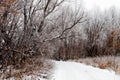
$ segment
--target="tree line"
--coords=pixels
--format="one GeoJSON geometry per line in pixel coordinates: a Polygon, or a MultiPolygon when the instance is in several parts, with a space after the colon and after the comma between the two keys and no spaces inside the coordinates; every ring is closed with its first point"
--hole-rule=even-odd
{"type": "Polygon", "coordinates": [[[72,5],[66,5],[67,1],[68,0],[1,0],[0,3],[0,64],[3,65],[14,65],[18,64],[21,65],[24,61],[27,58],[31,55],[32,56],[39,55],[42,57],[46,57],[55,59],[59,60],[61,59],[65,60],[69,59],[73,59],[90,56],[91,57],[105,55],[118,55],[119,51],[119,22],[120,18],[118,10],[114,11],[116,10],[114,8],[104,12],[95,13],[95,11],[88,12],[81,6],[77,7],[73,10],[72,5]]]}

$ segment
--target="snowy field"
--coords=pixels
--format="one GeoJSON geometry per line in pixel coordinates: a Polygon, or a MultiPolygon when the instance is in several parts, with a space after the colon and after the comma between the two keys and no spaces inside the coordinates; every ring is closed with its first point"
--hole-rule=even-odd
{"type": "Polygon", "coordinates": [[[65,62],[59,61],[61,62],[56,62],[55,65],[55,70],[53,76],[51,77],[55,78],[51,80],[120,80],[120,76],[115,75],[115,72],[106,70],[104,70],[90,66],[89,66],[82,64],[74,62],[65,62]]]}
{"type": "MultiPolygon", "coordinates": [[[[120,80],[120,76],[115,74],[115,72],[111,70],[111,71],[105,69],[101,69],[94,67],[79,63],[71,61],[63,62],[65,61],[51,61],[55,63],[54,66],[54,67],[52,71],[49,79],[45,79],[38,76],[32,75],[27,75],[23,76],[22,80],[120,80]]],[[[9,79],[3,79],[6,80],[17,80],[13,78],[9,79]]]]}
{"type": "Polygon", "coordinates": [[[117,73],[118,74],[120,74],[120,57],[118,56],[103,56],[101,57],[96,57],[92,58],[90,57],[84,58],[73,60],[73,61],[86,64],[88,65],[92,65],[92,66],[101,68],[102,69],[111,69],[117,73]]]}

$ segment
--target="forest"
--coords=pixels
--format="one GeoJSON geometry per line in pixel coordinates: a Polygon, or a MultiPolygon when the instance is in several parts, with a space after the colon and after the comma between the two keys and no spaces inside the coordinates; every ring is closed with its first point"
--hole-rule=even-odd
{"type": "Polygon", "coordinates": [[[0,69],[2,69],[10,65],[19,66],[19,67],[24,63],[28,63],[27,59],[31,60],[36,57],[41,56],[38,58],[44,58],[56,60],[62,60],[64,61],[72,59],[72,60],[77,59],[89,57],[112,56],[120,56],[120,10],[114,7],[112,7],[109,9],[104,11],[100,11],[100,10],[96,8],[96,9],[90,12],[85,9],[82,3],[78,6],[74,8],[73,7],[72,5],[68,4],[69,0],[0,0],[0,66],[1,64],[0,69]]]}

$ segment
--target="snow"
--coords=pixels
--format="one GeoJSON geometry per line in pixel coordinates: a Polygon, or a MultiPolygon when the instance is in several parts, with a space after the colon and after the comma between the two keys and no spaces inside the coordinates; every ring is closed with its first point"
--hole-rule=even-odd
{"type": "MultiPolygon", "coordinates": [[[[30,75],[29,76],[25,75],[21,78],[19,79],[17,79],[13,77],[8,79],[3,79],[6,80],[48,80],[43,78],[36,76],[38,77],[30,75]]],[[[1,80],[1,79],[0,78],[0,80],[1,80]]]]}
{"type": "Polygon", "coordinates": [[[120,80],[120,76],[117,76],[115,73],[115,72],[107,70],[105,70],[97,68],[83,64],[74,62],[67,62],[61,61],[57,62],[56,60],[55,64],[55,68],[54,73],[51,77],[53,78],[50,80],[120,80]]]}
{"type": "MultiPolygon", "coordinates": [[[[105,69],[101,69],[94,67],[79,63],[70,61],[65,61],[67,62],[63,61],[51,61],[55,63],[54,66],[53,70],[51,71],[51,75],[49,79],[44,79],[43,77],[35,75],[24,75],[21,80],[120,80],[120,75],[116,75],[114,71],[110,71],[105,69]]],[[[6,80],[16,80],[16,79],[12,77],[13,78],[7,79],[3,79],[6,80]]]]}

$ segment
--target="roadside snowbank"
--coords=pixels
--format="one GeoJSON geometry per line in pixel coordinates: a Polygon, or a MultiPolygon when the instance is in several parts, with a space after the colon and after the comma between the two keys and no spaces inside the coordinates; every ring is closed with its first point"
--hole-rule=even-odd
{"type": "Polygon", "coordinates": [[[82,64],[74,62],[70,62],[56,61],[55,64],[55,69],[54,74],[50,77],[52,77],[52,80],[120,80],[120,76],[115,75],[115,72],[101,69],[90,66],[89,66],[82,64]]]}

